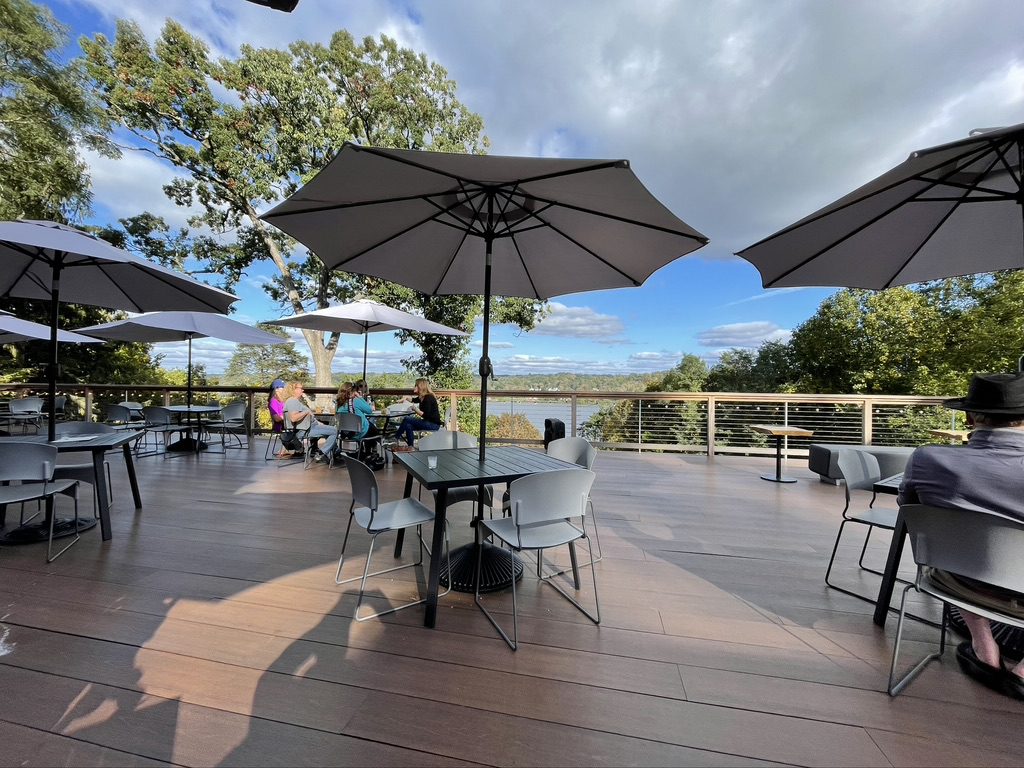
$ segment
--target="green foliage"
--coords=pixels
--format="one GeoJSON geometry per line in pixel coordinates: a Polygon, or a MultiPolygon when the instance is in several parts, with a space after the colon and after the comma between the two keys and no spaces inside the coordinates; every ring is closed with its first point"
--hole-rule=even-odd
{"type": "MultiPolygon", "coordinates": [[[[272,260],[280,273],[267,292],[294,313],[363,295],[422,312],[427,318],[468,329],[481,311],[477,297],[426,298],[372,279],[327,270],[316,258],[293,254],[294,242],[258,219],[257,212],[287,195],[321,169],[345,141],[379,146],[477,153],[487,149],[481,119],[456,98],[456,85],[441,66],[385,37],[357,42],[345,31],[336,32],[328,45],[298,41],[284,51],[243,46],[237,59],[212,59],[204,43],[170,20],[152,47],[136,25],[121,21],[113,43],[101,35],[81,41],[88,70],[111,117],[130,131],[143,148],[185,172],[164,190],[177,205],[201,207],[190,223],[214,231],[216,238],[198,238],[185,231],[171,233],[163,222],[147,216],[125,221],[125,236],[148,241],[148,249],[176,262],[184,251],[202,260],[204,271],[221,275],[228,288],[257,260],[272,260]]],[[[447,386],[466,381],[465,339],[409,335],[422,351],[405,364],[447,386]]],[[[330,365],[337,349],[338,335],[304,330],[313,358],[317,386],[331,385],[330,365]]],[[[531,301],[498,302],[496,321],[532,327],[540,309],[531,301]]]]}
{"type": "Polygon", "coordinates": [[[765,342],[755,353],[749,350],[734,349],[724,352],[708,374],[705,387],[706,391],[731,392],[775,392],[794,391],[793,382],[797,375],[792,346],[778,342],[765,342]]]}
{"type": "MultiPolygon", "coordinates": [[[[305,357],[295,350],[293,344],[260,345],[239,344],[231,358],[222,378],[222,383],[243,386],[268,386],[276,378],[287,380],[308,378],[308,372],[305,357]]],[[[278,326],[261,323],[256,326],[264,331],[287,339],[287,333],[278,326]]]]}
{"type": "Polygon", "coordinates": [[[87,169],[78,154],[78,147],[83,146],[108,154],[115,152],[105,139],[106,117],[93,100],[78,63],[62,63],[60,53],[67,40],[66,29],[58,23],[49,9],[26,0],[0,0],[0,122],[0,219],[30,218],[69,221],[78,219],[89,212],[91,198],[87,169]]]}
{"type": "Polygon", "coordinates": [[[649,383],[644,390],[650,392],[697,392],[702,391],[708,378],[709,372],[706,363],[696,355],[688,354],[683,356],[680,362],[659,380],[649,383]]]}
{"type": "Polygon", "coordinates": [[[496,416],[489,416],[487,420],[487,430],[488,438],[516,440],[530,440],[541,439],[542,435],[523,413],[507,413],[496,416]]]}

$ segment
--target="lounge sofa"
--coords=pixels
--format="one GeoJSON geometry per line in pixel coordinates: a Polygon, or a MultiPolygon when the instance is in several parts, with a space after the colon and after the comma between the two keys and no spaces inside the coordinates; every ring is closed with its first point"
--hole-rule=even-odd
{"type": "Polygon", "coordinates": [[[822,482],[838,485],[842,476],[837,466],[838,452],[841,448],[853,449],[870,453],[876,458],[883,478],[902,472],[914,448],[910,447],[901,447],[843,444],[813,443],[809,445],[808,468],[819,475],[822,482]]]}

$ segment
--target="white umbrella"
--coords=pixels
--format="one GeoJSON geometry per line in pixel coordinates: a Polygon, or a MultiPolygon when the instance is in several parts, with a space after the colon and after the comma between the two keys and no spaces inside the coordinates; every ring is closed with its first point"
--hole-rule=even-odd
{"type": "MultiPolygon", "coordinates": [[[[51,332],[49,326],[17,318],[8,313],[0,311],[0,344],[16,343],[31,340],[50,340],[51,332]]],[[[58,330],[57,338],[58,342],[67,343],[103,343],[98,339],[92,338],[68,331],[58,330]]]]}
{"type": "Polygon", "coordinates": [[[466,332],[434,322],[422,317],[369,300],[358,300],[353,302],[274,320],[269,322],[275,325],[339,333],[362,334],[364,339],[363,380],[366,376],[368,333],[405,330],[424,333],[459,336],[467,336],[466,332]]]}
{"type": "Polygon", "coordinates": [[[109,340],[155,342],[188,341],[187,405],[192,405],[192,339],[210,337],[245,344],[277,344],[290,343],[288,340],[236,321],[224,315],[206,312],[178,311],[148,313],[118,321],[77,329],[81,333],[109,340]]]}
{"type": "Polygon", "coordinates": [[[126,252],[87,232],[54,222],[22,220],[0,222],[0,295],[50,301],[51,356],[47,374],[50,403],[49,439],[55,439],[54,408],[58,370],[58,340],[60,301],[132,311],[175,309],[225,311],[237,299],[233,295],[126,252]]]}
{"type": "Polygon", "coordinates": [[[375,148],[346,143],[320,174],[262,217],[304,244],[330,268],[381,277],[429,295],[472,294],[484,296],[483,349],[479,364],[481,379],[480,461],[485,459],[487,380],[492,371],[488,355],[490,302],[492,294],[540,299],[574,292],[640,285],[657,269],[709,242],[660,203],[633,174],[627,161],[508,157],[375,148]]]}

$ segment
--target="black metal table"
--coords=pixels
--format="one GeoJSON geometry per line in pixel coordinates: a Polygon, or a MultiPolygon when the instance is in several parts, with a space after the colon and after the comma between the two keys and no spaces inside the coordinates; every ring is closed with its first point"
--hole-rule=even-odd
{"type": "Polygon", "coordinates": [[[165,410],[175,414],[178,418],[185,417],[185,427],[188,435],[166,447],[166,451],[177,452],[193,452],[197,453],[208,449],[208,444],[202,440],[202,420],[204,415],[209,416],[218,413],[222,410],[220,406],[201,405],[178,405],[176,406],[164,406],[165,410]],[[192,434],[192,420],[194,415],[196,422],[196,431],[194,438],[192,434]]]}
{"type": "MultiPolygon", "coordinates": [[[[430,491],[436,491],[434,527],[433,531],[424,626],[435,627],[437,598],[442,562],[448,490],[455,487],[483,486],[494,483],[509,483],[521,477],[540,472],[579,467],[573,464],[546,455],[538,451],[512,446],[487,448],[485,461],[479,462],[479,448],[466,448],[429,451],[401,452],[394,454],[394,459],[407,470],[404,497],[411,496],[414,478],[430,491]],[[427,459],[432,456],[437,457],[437,467],[430,470],[427,459]]],[[[467,545],[473,553],[463,560],[475,566],[475,544],[467,545]]],[[[401,553],[402,539],[401,534],[396,545],[396,557],[401,553]]]]}
{"type": "MultiPolygon", "coordinates": [[[[112,538],[110,519],[109,490],[103,466],[106,452],[119,447],[122,449],[136,510],[142,510],[142,502],[134,466],[131,443],[143,434],[133,431],[117,431],[108,433],[66,435],[51,442],[44,436],[17,436],[0,438],[3,442],[22,442],[43,443],[55,446],[59,453],[90,452],[93,460],[95,488],[98,500],[102,538],[105,542],[112,538]]],[[[49,515],[53,514],[52,498],[47,505],[47,516],[43,523],[21,526],[0,535],[0,544],[34,543],[48,539],[49,515]]],[[[60,518],[54,523],[54,538],[76,534],[74,519],[60,518]]],[[[96,525],[91,516],[87,519],[79,518],[78,531],[86,530],[96,525]]],[[[5,523],[6,509],[0,511],[0,526],[5,523]]]]}
{"type": "MultiPolygon", "coordinates": [[[[892,594],[894,590],[907,532],[903,517],[899,513],[892,535],[891,543],[876,602],[873,620],[876,625],[884,626],[889,610],[892,594]]],[[[897,494],[904,475],[900,473],[880,480],[873,484],[873,492],[893,495],[897,494]]]]}

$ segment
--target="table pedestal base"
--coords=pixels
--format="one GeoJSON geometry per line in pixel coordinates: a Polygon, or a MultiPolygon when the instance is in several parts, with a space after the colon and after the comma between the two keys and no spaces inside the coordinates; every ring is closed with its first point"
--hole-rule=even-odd
{"type": "MultiPolygon", "coordinates": [[[[10,545],[33,544],[47,541],[49,537],[49,525],[45,522],[39,523],[29,523],[15,528],[0,535],[0,545],[6,546],[10,545]]],[[[54,525],[54,539],[66,537],[75,535],[74,518],[57,518],[54,525]]],[[[97,522],[91,515],[87,518],[81,516],[78,521],[78,532],[86,531],[96,526],[97,522]]]]}
{"type": "Polygon", "coordinates": [[[796,483],[798,479],[785,476],[779,476],[775,474],[767,474],[761,475],[761,479],[768,481],[782,483],[796,483]]]}
{"type": "Polygon", "coordinates": [[[208,449],[208,444],[204,441],[200,441],[190,437],[186,437],[168,445],[166,448],[167,451],[176,452],[196,452],[208,449]]]}
{"type": "MultiPolygon", "coordinates": [[[[488,543],[484,541],[482,555],[480,592],[484,593],[497,591],[511,587],[512,579],[521,580],[523,573],[523,561],[517,556],[513,555],[514,567],[510,565],[509,551],[488,543]]],[[[475,593],[475,572],[477,561],[477,547],[473,542],[456,548],[451,551],[451,589],[458,592],[475,593]]],[[[442,562],[439,579],[439,583],[446,588],[449,584],[449,574],[446,563],[442,562]]]]}

